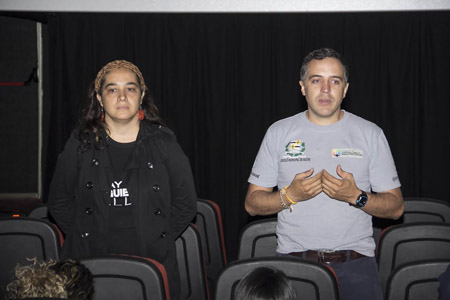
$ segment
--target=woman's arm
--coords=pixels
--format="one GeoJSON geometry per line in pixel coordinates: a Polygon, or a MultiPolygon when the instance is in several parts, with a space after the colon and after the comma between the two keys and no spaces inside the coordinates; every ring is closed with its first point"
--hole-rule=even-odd
{"type": "Polygon", "coordinates": [[[77,186],[78,167],[77,162],[79,140],[78,142],[72,135],[67,142],[63,151],[59,156],[50,187],[48,202],[49,213],[54,219],[61,230],[66,234],[72,222],[74,214],[75,194],[75,190],[77,186]]]}
{"type": "Polygon", "coordinates": [[[170,182],[171,196],[170,221],[171,231],[175,240],[181,234],[192,221],[196,215],[197,209],[197,197],[192,173],[188,157],[184,153],[180,146],[177,142],[175,136],[172,135],[166,149],[166,164],[169,172],[170,182]]]}

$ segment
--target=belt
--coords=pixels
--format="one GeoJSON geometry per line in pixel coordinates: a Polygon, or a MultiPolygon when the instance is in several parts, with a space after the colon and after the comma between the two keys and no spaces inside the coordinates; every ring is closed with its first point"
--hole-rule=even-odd
{"type": "Polygon", "coordinates": [[[322,251],[318,250],[318,251],[309,250],[302,252],[292,252],[288,254],[291,255],[312,261],[316,261],[320,263],[340,263],[364,257],[366,256],[352,250],[328,251],[322,251]]]}

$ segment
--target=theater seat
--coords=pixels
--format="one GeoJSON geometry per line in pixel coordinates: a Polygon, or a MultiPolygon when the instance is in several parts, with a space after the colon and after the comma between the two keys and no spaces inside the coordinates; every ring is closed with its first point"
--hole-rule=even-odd
{"type": "Polygon", "coordinates": [[[176,241],[176,247],[181,283],[180,299],[189,300],[209,300],[209,292],[207,282],[206,272],[203,255],[200,235],[197,228],[194,224],[191,224],[176,241]]]}
{"type": "Polygon", "coordinates": [[[122,255],[110,255],[112,256],[96,257],[80,260],[92,273],[94,277],[95,291],[94,300],[123,300],[127,299],[140,300],[170,300],[168,283],[166,271],[163,265],[152,259],[134,256],[122,255]]]}
{"type": "Polygon", "coordinates": [[[51,259],[59,259],[60,243],[60,239],[59,234],[55,228],[54,225],[42,220],[26,218],[6,218],[0,220],[0,298],[4,299],[4,287],[10,282],[13,277],[13,270],[17,264],[26,265],[33,264],[27,259],[35,258],[40,261],[51,259]]]}
{"type": "Polygon", "coordinates": [[[214,287],[215,281],[220,272],[227,263],[221,213],[219,206],[214,201],[199,199],[197,202],[197,214],[194,222],[198,229],[200,235],[208,281],[208,286],[210,289],[214,287]]]}
{"type": "Polygon", "coordinates": [[[41,205],[34,208],[28,213],[28,217],[37,219],[41,219],[49,221],[50,219],[49,213],[48,211],[48,207],[45,203],[41,205]]]}
{"type": "Polygon", "coordinates": [[[238,258],[239,260],[256,257],[275,256],[277,244],[276,230],[277,220],[276,218],[270,218],[268,219],[260,220],[249,223],[241,230],[239,241],[238,258]]]}
{"type": "Polygon", "coordinates": [[[396,269],[391,275],[388,281],[387,288],[386,300],[397,300],[401,299],[410,300],[439,299],[439,295],[438,291],[439,285],[438,277],[445,271],[450,262],[450,260],[427,260],[405,264],[396,269]]]}
{"type": "Polygon", "coordinates": [[[406,197],[404,200],[404,213],[402,217],[397,220],[385,219],[373,217],[373,236],[376,242],[378,242],[379,236],[382,230],[390,226],[407,223],[420,222],[427,222],[450,223],[450,203],[445,201],[428,198],[420,198],[406,197]]]}
{"type": "Polygon", "coordinates": [[[386,229],[381,233],[379,243],[377,250],[377,257],[380,279],[383,291],[386,291],[387,282],[389,277],[394,270],[404,264],[430,259],[440,259],[445,260],[450,259],[450,224],[442,223],[410,223],[392,226],[386,229]]]}

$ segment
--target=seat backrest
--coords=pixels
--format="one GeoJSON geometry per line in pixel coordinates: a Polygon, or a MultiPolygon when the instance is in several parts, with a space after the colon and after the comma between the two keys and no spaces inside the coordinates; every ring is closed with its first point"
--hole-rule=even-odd
{"type": "Polygon", "coordinates": [[[404,199],[404,214],[399,220],[392,220],[376,218],[373,218],[374,225],[373,227],[375,240],[377,243],[379,235],[384,228],[391,226],[405,223],[420,222],[433,222],[450,223],[450,203],[445,201],[428,198],[416,198],[408,197],[404,199]]]}
{"type": "Polygon", "coordinates": [[[64,235],[57,225],[56,223],[49,213],[48,208],[48,207],[45,203],[38,206],[36,207],[29,212],[28,217],[30,218],[44,220],[54,225],[54,226],[58,232],[60,240],[60,247],[62,248],[64,241],[64,235]]]}
{"type": "Polygon", "coordinates": [[[224,269],[219,276],[216,284],[214,300],[233,300],[236,286],[244,276],[253,270],[259,267],[271,267],[276,268],[284,272],[289,279],[296,293],[297,299],[308,300],[324,299],[331,300],[335,300],[339,299],[337,283],[336,277],[332,269],[324,265],[315,262],[284,257],[260,257],[230,262],[224,269]]]}
{"type": "Polygon", "coordinates": [[[118,255],[113,255],[109,256],[88,258],[80,261],[92,272],[94,278],[95,300],[123,300],[127,299],[140,300],[170,300],[167,276],[164,266],[158,262],[152,259],[134,256],[118,255]]]}
{"type": "Polygon", "coordinates": [[[50,218],[47,205],[45,204],[43,204],[34,208],[29,212],[28,217],[38,219],[49,220],[50,218]]]}
{"type": "Polygon", "coordinates": [[[450,224],[442,223],[408,223],[390,227],[386,229],[381,233],[379,243],[377,250],[377,258],[378,262],[380,279],[383,291],[386,291],[386,287],[389,276],[393,270],[403,264],[428,259],[450,259],[450,224]]]}
{"type": "Polygon", "coordinates": [[[223,229],[221,212],[219,207],[214,201],[199,199],[197,202],[197,214],[194,222],[198,229],[200,235],[207,275],[209,289],[213,288],[216,279],[220,271],[222,270],[226,263],[226,255],[223,229]]]}
{"type": "Polygon", "coordinates": [[[59,234],[53,225],[45,221],[41,220],[26,218],[5,218],[0,220],[0,295],[0,299],[4,299],[4,287],[12,280],[14,273],[14,269],[17,264],[24,265],[29,265],[33,263],[27,259],[35,258],[39,261],[51,259],[59,259],[60,243],[59,234]]]}
{"type": "Polygon", "coordinates": [[[277,220],[276,218],[270,218],[268,219],[260,220],[249,223],[241,230],[239,242],[238,257],[239,260],[256,257],[275,256],[277,244],[276,230],[277,220]]]}
{"type": "Polygon", "coordinates": [[[412,300],[435,299],[439,299],[439,294],[438,290],[439,286],[439,282],[438,278],[446,269],[450,263],[450,260],[429,260],[410,263],[401,266],[394,271],[389,278],[387,286],[386,300],[392,300],[405,299],[412,300]]]}
{"type": "Polygon", "coordinates": [[[206,273],[200,235],[197,228],[194,224],[191,224],[176,241],[176,248],[179,271],[181,282],[180,299],[205,300],[209,299],[209,294],[206,273]]]}
{"type": "Polygon", "coordinates": [[[405,207],[405,211],[403,217],[403,223],[420,222],[437,222],[450,223],[450,203],[445,201],[427,198],[404,198],[405,207]]]}

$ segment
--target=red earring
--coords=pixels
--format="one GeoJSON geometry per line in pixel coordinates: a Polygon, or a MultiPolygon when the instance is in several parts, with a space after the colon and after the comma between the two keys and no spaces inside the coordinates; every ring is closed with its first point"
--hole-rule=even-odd
{"type": "Polygon", "coordinates": [[[144,120],[144,112],[142,108],[142,107],[141,105],[138,113],[138,116],[139,120],[144,120]]]}
{"type": "Polygon", "coordinates": [[[103,123],[104,120],[104,109],[102,105],[101,110],[100,118],[103,123]]]}

